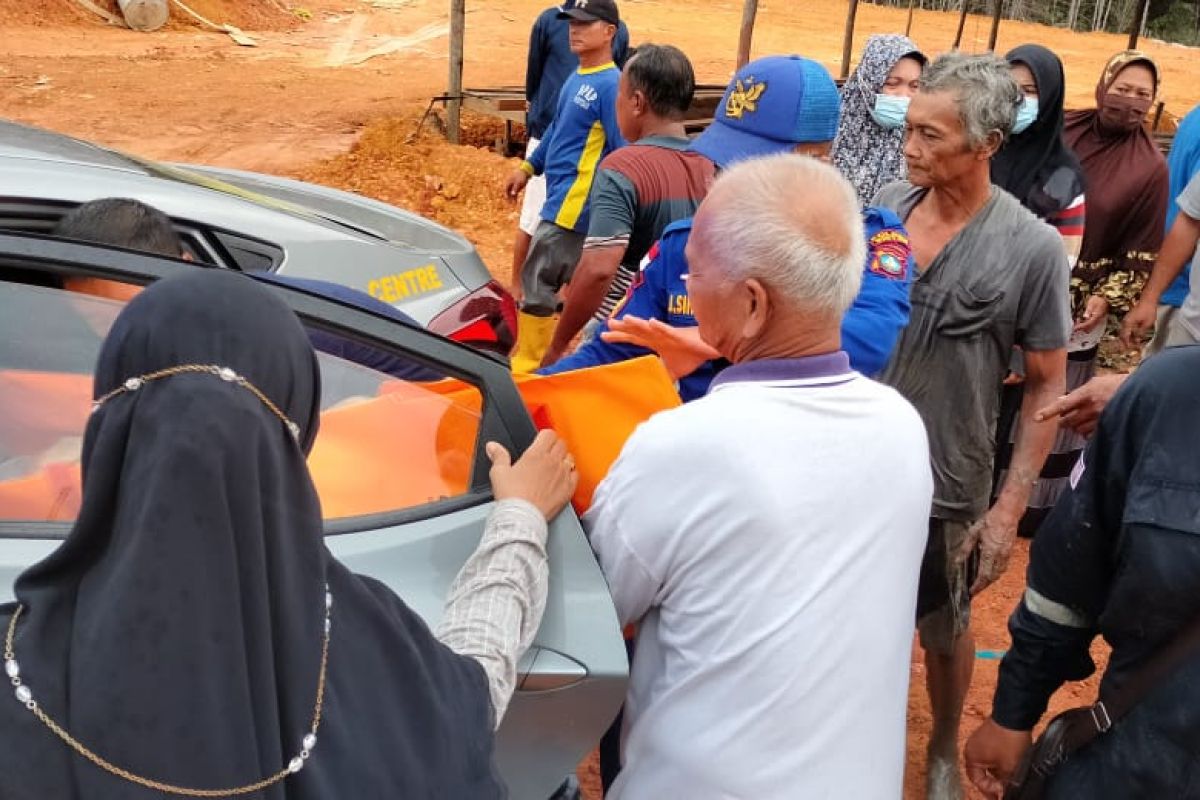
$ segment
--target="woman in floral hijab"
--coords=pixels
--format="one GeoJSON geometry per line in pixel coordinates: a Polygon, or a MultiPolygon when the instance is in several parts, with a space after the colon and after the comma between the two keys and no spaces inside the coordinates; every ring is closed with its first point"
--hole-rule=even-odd
{"type": "Polygon", "coordinates": [[[1100,320],[1112,310],[1124,314],[1137,299],[1164,239],[1169,179],[1165,159],[1144,126],[1144,119],[1161,90],[1158,66],[1146,55],[1137,51],[1124,51],[1114,56],[1106,66],[1096,89],[1097,108],[1067,113],[1063,138],[1080,160],[1087,185],[1087,222],[1079,260],[1071,274],[1075,319],[1100,320]]]}
{"type": "Polygon", "coordinates": [[[879,189],[888,183],[906,178],[907,170],[903,154],[904,120],[909,100],[916,92],[926,58],[911,39],[898,34],[872,35],[867,41],[861,61],[841,90],[842,105],[841,119],[832,154],[834,164],[855,188],[861,205],[869,205],[879,189]]]}

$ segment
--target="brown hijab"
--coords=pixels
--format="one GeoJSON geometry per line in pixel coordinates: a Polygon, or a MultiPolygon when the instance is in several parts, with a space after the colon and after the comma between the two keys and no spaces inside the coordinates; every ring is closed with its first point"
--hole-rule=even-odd
{"type": "Polygon", "coordinates": [[[1145,54],[1132,50],[1119,53],[1110,59],[1096,88],[1096,109],[1068,112],[1065,119],[1064,139],[1078,157],[1086,177],[1087,223],[1076,275],[1088,283],[1096,283],[1116,271],[1149,271],[1163,241],[1168,190],[1168,176],[1165,159],[1142,123],[1154,100],[1107,94],[1124,69],[1137,63],[1148,67],[1154,76],[1156,96],[1161,88],[1158,66],[1145,54]]]}

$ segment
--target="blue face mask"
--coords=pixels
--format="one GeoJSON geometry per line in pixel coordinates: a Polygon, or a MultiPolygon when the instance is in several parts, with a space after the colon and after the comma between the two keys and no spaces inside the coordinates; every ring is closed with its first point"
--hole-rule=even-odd
{"type": "Polygon", "coordinates": [[[886,129],[896,129],[904,126],[910,102],[908,97],[877,94],[873,106],[870,111],[872,118],[877,124],[886,129]]]}
{"type": "Polygon", "coordinates": [[[1016,119],[1012,131],[1014,135],[1022,133],[1026,130],[1036,121],[1039,111],[1039,103],[1038,98],[1026,96],[1018,109],[1016,119]]]}

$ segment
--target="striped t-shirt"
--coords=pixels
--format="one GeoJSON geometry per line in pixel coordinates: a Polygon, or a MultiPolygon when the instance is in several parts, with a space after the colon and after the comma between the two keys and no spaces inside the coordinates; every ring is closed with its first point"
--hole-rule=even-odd
{"type": "Polygon", "coordinates": [[[692,217],[715,178],[715,165],[707,157],[690,150],[688,139],[652,135],[614,152],[601,162],[591,199],[591,217],[584,249],[616,246],[626,248],[620,267],[604,303],[596,316],[605,320],[626,292],[647,253],[671,223],[692,217]]]}
{"type": "Polygon", "coordinates": [[[566,229],[586,233],[589,221],[589,197],[599,164],[608,153],[624,145],[616,119],[615,106],[620,72],[613,62],[597,67],[579,69],[566,80],[560,93],[555,117],[538,147],[522,167],[532,175],[545,174],[547,195],[540,218],[566,229]]]}

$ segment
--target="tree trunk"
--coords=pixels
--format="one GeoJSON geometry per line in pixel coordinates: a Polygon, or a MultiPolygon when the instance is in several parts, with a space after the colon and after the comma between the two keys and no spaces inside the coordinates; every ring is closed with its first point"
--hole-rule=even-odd
{"type": "Polygon", "coordinates": [[[737,57],[737,68],[739,69],[750,61],[750,56],[753,32],[758,4],[758,0],[745,0],[741,25],[737,57]]]}
{"type": "Polygon", "coordinates": [[[1074,30],[1077,24],[1081,2],[1081,0],[1071,0],[1071,1],[1068,13],[1067,26],[1070,30],[1074,30]]]}
{"type": "Polygon", "coordinates": [[[447,134],[448,141],[452,144],[458,144],[460,140],[460,124],[462,100],[465,26],[465,0],[450,0],[450,32],[449,77],[447,116],[448,129],[447,134]]]}
{"type": "MultiPolygon", "coordinates": [[[[910,36],[913,24],[914,16],[914,7],[917,1],[918,0],[909,0],[908,7],[908,11],[905,30],[905,36],[910,36]]],[[[1200,17],[1198,17],[1198,29],[1200,29],[1200,17]]],[[[1200,0],[1198,0],[1198,8],[1200,8],[1200,0]]]]}
{"type": "Polygon", "coordinates": [[[146,32],[155,30],[162,27],[167,21],[169,17],[168,0],[118,0],[118,5],[127,24],[131,29],[146,32]]]}
{"type": "Polygon", "coordinates": [[[848,77],[853,45],[853,38],[857,9],[859,0],[849,0],[843,43],[843,49],[841,67],[841,77],[843,80],[848,77]]]}

